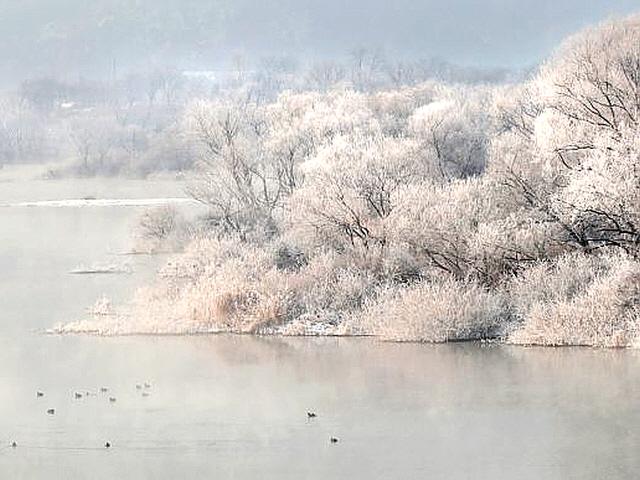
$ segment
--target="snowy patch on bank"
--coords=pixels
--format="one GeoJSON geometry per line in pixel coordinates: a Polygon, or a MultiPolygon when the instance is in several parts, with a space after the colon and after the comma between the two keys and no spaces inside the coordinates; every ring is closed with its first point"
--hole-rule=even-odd
{"type": "Polygon", "coordinates": [[[93,314],[87,318],[72,322],[56,325],[46,332],[50,334],[83,334],[103,336],[150,335],[195,335],[229,333],[250,333],[260,335],[304,336],[348,336],[352,334],[343,327],[330,322],[306,321],[301,319],[286,325],[274,326],[253,332],[244,332],[212,325],[186,321],[177,319],[158,319],[154,321],[144,320],[130,313],[111,313],[107,314],[93,314]]]}
{"type": "Polygon", "coordinates": [[[133,317],[128,314],[115,314],[113,315],[88,318],[69,323],[57,325],[46,331],[50,334],[84,334],[102,336],[150,335],[192,335],[222,333],[221,330],[208,327],[204,325],[188,325],[177,322],[166,322],[162,323],[144,322],[139,322],[133,321],[133,317]]]}
{"type": "Polygon", "coordinates": [[[134,272],[130,264],[100,264],[96,263],[88,266],[84,265],[80,265],[75,268],[68,273],[72,274],[130,274],[134,272]]]}
{"type": "Polygon", "coordinates": [[[101,199],[73,199],[53,200],[24,202],[6,203],[0,203],[0,207],[44,207],[67,208],[92,207],[131,207],[160,206],[182,204],[196,204],[197,202],[191,198],[177,197],[172,198],[157,198],[101,199]]]}

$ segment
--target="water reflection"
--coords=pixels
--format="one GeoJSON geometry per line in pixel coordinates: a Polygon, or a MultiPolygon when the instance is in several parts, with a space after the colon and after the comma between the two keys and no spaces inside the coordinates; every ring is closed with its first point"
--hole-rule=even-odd
{"type": "Polygon", "coordinates": [[[0,429],[18,438],[23,448],[0,456],[0,468],[24,473],[25,479],[61,463],[79,467],[77,479],[98,465],[106,471],[97,478],[159,478],[194,477],[210,468],[229,478],[400,478],[558,478],[630,478],[639,465],[636,454],[639,438],[633,426],[638,420],[638,358],[635,352],[576,349],[528,349],[467,344],[440,346],[383,343],[368,339],[301,339],[219,335],[208,337],[35,337],[26,342],[39,354],[19,355],[23,371],[10,376],[5,367],[0,429]],[[95,389],[104,383],[119,400],[114,407],[98,394],[76,402],[71,396],[74,389],[95,389]],[[114,445],[109,454],[81,448],[101,445],[108,438],[114,445]],[[144,398],[134,385],[147,380],[151,382],[150,396],[144,398]],[[56,405],[56,418],[44,418],[44,405],[56,405]],[[46,392],[46,403],[35,397],[36,384],[46,392]],[[334,447],[327,442],[333,434],[341,439],[334,447]],[[71,449],[62,451],[38,448],[49,445],[71,449]],[[310,421],[305,414],[311,409],[319,416],[310,421]]]}

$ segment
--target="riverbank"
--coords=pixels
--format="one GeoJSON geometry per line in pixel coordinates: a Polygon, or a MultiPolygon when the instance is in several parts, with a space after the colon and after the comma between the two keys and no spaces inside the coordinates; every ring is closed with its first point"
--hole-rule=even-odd
{"type": "Polygon", "coordinates": [[[294,336],[370,336],[389,341],[438,343],[474,340],[491,340],[509,344],[554,346],[637,347],[640,322],[637,310],[624,299],[638,295],[629,289],[640,289],[636,280],[640,274],[640,265],[633,259],[618,255],[596,257],[582,254],[573,254],[551,262],[541,262],[493,292],[471,282],[461,282],[451,278],[399,289],[388,286],[380,287],[363,302],[357,299],[364,280],[325,262],[296,272],[282,272],[252,256],[251,261],[239,262],[239,257],[224,249],[216,258],[201,244],[195,251],[192,245],[187,251],[168,260],[151,286],[138,289],[132,300],[118,307],[109,304],[107,308],[93,309],[88,318],[61,324],[52,329],[53,333],[86,333],[109,336],[155,334],[165,335],[229,333],[294,336]],[[215,258],[235,259],[220,263],[215,258]]]}

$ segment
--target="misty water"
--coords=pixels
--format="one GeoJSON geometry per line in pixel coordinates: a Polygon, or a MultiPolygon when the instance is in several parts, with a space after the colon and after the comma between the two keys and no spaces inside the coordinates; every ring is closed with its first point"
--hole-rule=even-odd
{"type": "MultiPolygon", "coordinates": [[[[468,344],[432,345],[383,343],[374,339],[254,337],[250,336],[134,337],[53,336],[43,332],[56,323],[79,319],[101,294],[119,301],[127,300],[135,287],[150,280],[163,257],[121,255],[130,248],[132,226],[144,207],[19,207],[0,208],[0,477],[16,479],[146,478],[383,479],[597,479],[634,478],[640,466],[640,401],[640,355],[631,350],[549,349],[468,344]],[[134,273],[127,275],[69,275],[78,264],[128,261],[134,273]],[[147,398],[135,385],[150,382],[147,398]],[[73,392],[92,393],[76,400],[73,392]],[[317,412],[317,418],[307,419],[307,411],[317,412]]],[[[178,183],[82,180],[70,181],[8,182],[0,184],[0,203],[77,198],[153,198],[182,196],[178,183]]]]}

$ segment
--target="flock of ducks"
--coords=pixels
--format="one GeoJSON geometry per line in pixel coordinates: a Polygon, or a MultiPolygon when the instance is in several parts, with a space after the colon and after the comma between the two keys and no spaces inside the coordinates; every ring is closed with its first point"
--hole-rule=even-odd
{"type": "MultiPolygon", "coordinates": [[[[152,387],[149,382],[145,382],[142,384],[136,384],[136,390],[142,391],[141,395],[144,397],[148,397],[150,395],[148,390],[152,387]]],[[[90,396],[91,392],[80,393],[82,392],[74,392],[74,399],[80,399],[90,396]]],[[[312,420],[318,417],[314,411],[308,411],[307,416],[308,420],[312,420]]],[[[339,442],[338,438],[332,435],[329,439],[331,444],[335,444],[339,442]]],[[[50,408],[45,411],[49,415],[55,415],[55,408],[50,408]]],[[[36,391],[36,398],[41,398],[45,396],[44,392],[40,391],[36,391]]],[[[109,391],[107,387],[100,387],[100,393],[105,394],[109,391]]],[[[17,441],[12,441],[9,446],[13,449],[18,447],[17,441]]],[[[116,397],[110,396],[109,395],[108,400],[111,404],[117,401],[116,397]]],[[[113,445],[107,440],[104,445],[107,450],[113,445]]]]}
{"type": "MultiPolygon", "coordinates": [[[[135,386],[136,390],[142,390],[142,396],[147,398],[150,394],[148,390],[152,387],[149,382],[145,382],[142,384],[136,384],[135,386]]],[[[84,393],[76,391],[73,395],[74,399],[78,400],[92,395],[92,392],[85,391],[84,393]]],[[[48,408],[45,412],[49,415],[55,415],[56,411],[55,408],[48,408]]],[[[39,390],[35,392],[37,398],[41,398],[45,397],[45,393],[39,390]]],[[[107,394],[110,390],[106,387],[101,387],[99,390],[101,394],[107,394]]],[[[116,403],[117,398],[113,396],[109,396],[108,399],[109,403],[116,403]]],[[[17,441],[13,441],[8,445],[12,448],[17,448],[18,446],[17,441]]],[[[103,446],[108,449],[113,445],[108,440],[103,446]]]]}
{"type": "MultiPolygon", "coordinates": [[[[136,384],[136,390],[143,390],[142,395],[143,397],[147,397],[151,394],[147,390],[151,388],[151,384],[147,382],[143,384],[136,384]]],[[[78,392],[74,392],[74,399],[81,399],[84,397],[88,397],[92,395],[92,392],[85,391],[84,393],[78,392]]],[[[117,398],[113,396],[109,396],[107,400],[111,403],[115,403],[117,400],[117,398]]],[[[100,393],[105,394],[109,391],[107,387],[100,387],[100,393]]],[[[55,408],[49,408],[46,413],[51,415],[55,414],[55,408]]],[[[37,391],[35,395],[39,398],[44,397],[44,393],[41,391],[37,391]]]]}

